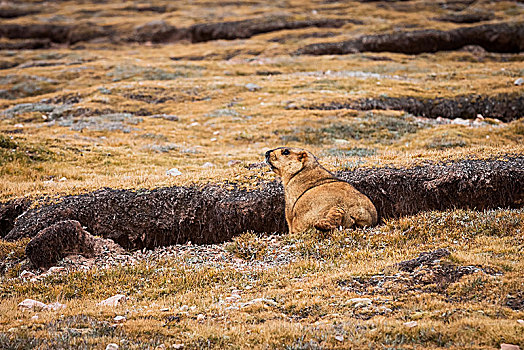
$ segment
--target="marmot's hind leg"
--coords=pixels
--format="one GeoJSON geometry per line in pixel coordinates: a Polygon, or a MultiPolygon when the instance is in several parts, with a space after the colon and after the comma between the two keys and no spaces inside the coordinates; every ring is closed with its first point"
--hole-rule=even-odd
{"type": "Polygon", "coordinates": [[[339,207],[332,207],[327,213],[325,218],[317,221],[314,225],[315,228],[321,231],[330,231],[335,229],[341,226],[343,222],[345,213],[343,209],[339,207]]]}

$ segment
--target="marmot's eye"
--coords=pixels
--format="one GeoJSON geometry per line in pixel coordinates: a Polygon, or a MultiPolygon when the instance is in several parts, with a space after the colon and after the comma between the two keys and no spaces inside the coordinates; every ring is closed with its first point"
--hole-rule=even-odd
{"type": "Polygon", "coordinates": [[[284,155],[289,155],[290,153],[291,152],[287,149],[283,149],[285,150],[282,150],[281,154],[284,155]]]}

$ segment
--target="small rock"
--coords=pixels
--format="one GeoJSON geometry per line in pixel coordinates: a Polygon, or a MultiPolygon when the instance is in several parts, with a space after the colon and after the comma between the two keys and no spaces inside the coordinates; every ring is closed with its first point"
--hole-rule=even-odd
{"type": "Polygon", "coordinates": [[[257,299],[253,299],[240,305],[243,309],[244,308],[257,303],[262,303],[266,305],[273,306],[277,306],[278,304],[274,300],[266,298],[255,298],[257,299]]]}
{"type": "Polygon", "coordinates": [[[159,310],[162,312],[167,312],[171,309],[167,308],[163,308],[159,310]]]}
{"type": "Polygon", "coordinates": [[[166,174],[168,176],[179,176],[183,174],[176,168],[173,168],[168,170],[167,169],[166,174]]]}
{"type": "Polygon", "coordinates": [[[417,326],[418,324],[418,322],[416,321],[411,321],[403,323],[403,325],[409,328],[412,328],[417,326]]]}
{"type": "Polygon", "coordinates": [[[336,336],[334,337],[335,339],[336,340],[340,342],[343,342],[344,341],[344,337],[341,335],[336,336]]]}
{"type": "Polygon", "coordinates": [[[215,164],[211,163],[212,162],[207,162],[203,164],[202,167],[205,168],[211,168],[215,167],[215,164]]]}
{"type": "Polygon", "coordinates": [[[65,267],[53,266],[49,268],[47,272],[48,274],[52,274],[61,272],[65,270],[65,267]]]}
{"type": "Polygon", "coordinates": [[[98,90],[97,91],[103,94],[110,94],[112,93],[111,90],[108,89],[104,87],[100,87],[96,89],[98,90]]]}
{"type": "Polygon", "coordinates": [[[348,303],[353,304],[354,307],[357,308],[365,306],[371,305],[372,301],[370,298],[353,298],[348,300],[348,303]]]}
{"type": "Polygon", "coordinates": [[[524,326],[524,320],[520,319],[519,320],[518,318],[517,323],[519,323],[519,324],[524,326]]]}
{"type": "Polygon", "coordinates": [[[468,126],[470,125],[470,121],[462,118],[456,118],[451,121],[451,124],[459,125],[468,126]]]}
{"type": "Polygon", "coordinates": [[[62,177],[57,181],[62,182],[67,181],[67,178],[66,177],[62,177]]]}
{"type": "Polygon", "coordinates": [[[518,86],[522,85],[523,83],[524,85],[524,79],[522,78],[517,78],[519,79],[515,80],[514,84],[518,86]]]}
{"type": "Polygon", "coordinates": [[[189,306],[187,305],[183,305],[180,307],[180,311],[184,312],[189,310],[189,306]]]}
{"type": "Polygon", "coordinates": [[[178,344],[173,344],[171,347],[174,349],[182,349],[184,348],[184,344],[182,343],[176,343],[178,344]]]}
{"type": "Polygon", "coordinates": [[[166,348],[167,347],[163,344],[162,344],[158,346],[154,349],[157,350],[165,350],[166,348]]]}
{"type": "Polygon", "coordinates": [[[39,319],[39,316],[37,315],[35,315],[31,317],[31,320],[35,321],[39,319]]]}
{"type": "Polygon", "coordinates": [[[35,274],[29,271],[25,270],[24,269],[20,275],[21,278],[31,278],[35,277],[35,274]]]}
{"type": "Polygon", "coordinates": [[[126,301],[127,299],[126,295],[118,294],[116,295],[115,295],[98,303],[98,305],[103,306],[110,306],[114,307],[126,301]]]}
{"type": "Polygon", "coordinates": [[[114,343],[110,343],[106,346],[105,350],[118,350],[119,348],[120,347],[116,344],[114,343]]]}
{"type": "Polygon", "coordinates": [[[114,321],[118,323],[122,323],[126,321],[126,317],[119,315],[114,317],[114,321]]]}
{"type": "Polygon", "coordinates": [[[239,160],[229,160],[231,161],[227,161],[229,162],[227,163],[229,167],[235,166],[236,165],[241,164],[241,161],[239,160]]]}
{"type": "Polygon", "coordinates": [[[26,299],[24,300],[18,304],[19,309],[23,310],[34,311],[38,311],[42,310],[47,307],[47,305],[41,302],[31,299],[26,299]]]}
{"type": "Polygon", "coordinates": [[[204,321],[206,317],[204,314],[198,314],[197,317],[197,321],[201,323],[204,322],[204,321]]]}
{"type": "Polygon", "coordinates": [[[66,308],[66,305],[62,304],[58,302],[53,302],[55,303],[48,304],[44,309],[44,310],[53,311],[57,311],[66,308]]]}
{"type": "Polygon", "coordinates": [[[241,296],[237,294],[232,294],[232,295],[225,298],[225,300],[229,302],[233,302],[237,301],[241,299],[241,296]]]}
{"type": "Polygon", "coordinates": [[[262,88],[258,85],[253,83],[249,83],[245,85],[245,89],[246,87],[249,91],[253,92],[261,89],[262,88]]]}
{"type": "Polygon", "coordinates": [[[155,114],[157,115],[152,115],[151,118],[159,118],[170,121],[179,121],[179,117],[175,115],[161,114],[155,114]]]}
{"type": "Polygon", "coordinates": [[[500,346],[500,350],[520,350],[520,347],[518,345],[502,343],[500,346]]]}

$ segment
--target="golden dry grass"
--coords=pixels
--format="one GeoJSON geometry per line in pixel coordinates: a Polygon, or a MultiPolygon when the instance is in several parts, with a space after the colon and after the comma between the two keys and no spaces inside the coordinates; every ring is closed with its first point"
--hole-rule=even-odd
{"type": "MultiPolygon", "coordinates": [[[[20,346],[26,342],[45,347],[98,347],[111,341],[131,349],[184,343],[186,348],[287,348],[291,349],[324,348],[369,348],[379,346],[399,348],[496,348],[502,341],[522,345],[524,326],[516,321],[524,317],[523,310],[509,308],[507,302],[511,296],[522,299],[523,274],[522,255],[524,217],[521,210],[504,210],[481,212],[459,211],[431,212],[391,221],[375,229],[338,231],[328,238],[307,234],[276,237],[292,247],[299,257],[294,261],[264,270],[254,269],[240,272],[234,268],[234,263],[221,267],[192,266],[185,255],[167,259],[157,258],[129,267],[74,272],[52,276],[37,282],[3,278],[1,288],[0,343],[7,347],[20,346]],[[394,275],[398,272],[392,264],[436,248],[448,248],[452,254],[443,261],[462,266],[478,266],[492,273],[478,272],[462,277],[439,292],[436,284],[414,283],[408,287],[397,281],[381,291],[371,286],[362,292],[345,288],[347,281],[356,278],[365,279],[371,276],[394,275]],[[59,301],[68,305],[65,310],[53,312],[23,312],[17,310],[16,303],[27,297],[47,302],[59,301]],[[129,298],[129,302],[115,308],[96,306],[97,302],[116,293],[125,293],[129,298]],[[357,307],[349,300],[356,297],[372,298],[372,306],[357,307]],[[240,303],[222,301],[233,291],[241,294],[240,303]],[[271,300],[242,307],[241,303],[258,298],[271,300]],[[128,320],[115,327],[113,317],[123,314],[128,320]],[[416,320],[417,326],[409,329],[404,323],[416,320]],[[198,314],[206,315],[203,321],[196,320],[198,314]],[[195,306],[186,312],[182,305],[195,306]]],[[[246,236],[233,242],[233,251],[246,247],[246,242],[262,248],[257,255],[243,256],[247,259],[263,260],[266,246],[257,236],[246,236]]]]}
{"type": "MultiPolygon", "coordinates": [[[[308,148],[331,170],[373,166],[412,166],[425,162],[524,154],[524,124],[522,119],[505,124],[486,117],[482,126],[442,125],[398,111],[308,110],[296,107],[370,97],[452,98],[463,95],[522,94],[523,90],[513,82],[524,75],[523,54],[479,54],[463,51],[413,55],[374,53],[312,57],[291,55],[299,48],[312,43],[348,40],[366,34],[417,29],[454,29],[461,25],[431,20],[450,11],[440,4],[423,1],[374,3],[305,1],[261,2],[153,1],[151,5],[168,7],[167,13],[133,11],[129,2],[64,1],[47,3],[44,12],[1,21],[5,23],[32,23],[36,21],[91,22],[131,33],[135,25],[160,19],[179,27],[200,23],[257,18],[271,14],[298,18],[343,17],[363,20],[364,25],[347,24],[341,28],[311,28],[273,32],[241,40],[198,43],[146,44],[101,42],[79,43],[72,47],[56,45],[46,50],[0,51],[0,65],[46,62],[52,65],[8,68],[0,70],[0,90],[17,95],[11,99],[0,99],[0,112],[24,103],[72,104],[58,116],[42,110],[0,115],[0,200],[82,193],[106,187],[132,189],[229,181],[250,185],[276,177],[266,168],[249,169],[248,164],[262,162],[265,150],[283,145],[308,148]],[[210,56],[203,60],[173,60],[169,57],[210,56]],[[176,167],[183,173],[177,177],[166,176],[166,170],[176,167]],[[159,114],[177,115],[178,121],[150,117],[159,114]],[[315,38],[310,34],[331,32],[333,37],[315,38]],[[247,83],[255,83],[261,89],[249,92],[247,83]]],[[[507,300],[522,300],[524,284],[524,231],[522,210],[478,211],[431,212],[390,221],[374,229],[338,231],[326,239],[313,234],[279,237],[285,244],[294,245],[297,260],[265,270],[239,271],[230,266],[222,268],[191,266],[182,256],[167,260],[144,261],[135,266],[72,272],[32,282],[15,278],[26,241],[11,243],[0,241],[0,259],[8,264],[7,273],[0,278],[0,348],[101,348],[114,341],[123,349],[145,349],[184,343],[186,348],[273,348],[278,349],[355,348],[414,348],[493,349],[505,342],[524,346],[524,326],[516,321],[524,318],[522,308],[509,308],[507,300]],[[452,254],[444,261],[462,266],[474,265],[502,273],[465,275],[439,292],[396,285],[388,293],[371,289],[358,292],[342,288],[344,281],[397,272],[391,265],[437,248],[448,248],[452,254]],[[15,305],[26,298],[67,303],[66,310],[37,313],[21,312],[15,305]],[[218,302],[236,289],[242,290],[242,302],[264,297],[276,303],[260,303],[236,310],[218,302]],[[114,309],[95,306],[98,301],[119,292],[128,295],[129,302],[114,309]],[[355,308],[348,299],[367,296],[373,300],[371,308],[355,308]],[[114,315],[126,315],[127,322],[113,327],[114,315]],[[197,306],[184,314],[181,305],[197,306]],[[405,327],[407,321],[417,321],[417,327],[405,327]],[[202,323],[197,320],[198,313],[207,316],[202,323]]],[[[263,260],[269,249],[260,237],[247,233],[226,246],[238,259],[263,260]]],[[[524,13],[519,3],[479,1],[469,8],[493,12],[496,21],[523,21],[524,13]]],[[[36,0],[30,6],[43,6],[36,0]]]]}

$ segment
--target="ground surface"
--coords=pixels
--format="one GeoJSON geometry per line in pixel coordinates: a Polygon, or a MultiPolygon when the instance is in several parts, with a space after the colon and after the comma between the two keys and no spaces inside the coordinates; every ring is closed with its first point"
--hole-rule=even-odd
{"type": "MultiPolygon", "coordinates": [[[[333,171],[369,167],[410,167],[424,163],[466,159],[503,159],[524,154],[523,94],[524,60],[524,11],[521,1],[376,1],[112,2],[108,1],[4,2],[0,5],[0,195],[2,201],[26,196],[38,199],[83,193],[104,188],[148,189],[165,186],[234,182],[244,186],[276,178],[262,163],[264,151],[284,144],[307,148],[319,156],[321,163],[333,171]],[[468,45],[454,49],[449,38],[468,45]],[[337,54],[359,46],[364,52],[337,54]],[[405,43],[409,50],[399,51],[393,43],[405,43]],[[182,173],[178,176],[165,175],[173,167],[182,173]],[[406,54],[418,47],[424,49],[417,55],[406,54]]],[[[112,341],[124,348],[143,348],[184,343],[185,348],[406,348],[498,348],[502,342],[524,345],[524,316],[523,215],[521,210],[473,211],[429,212],[389,221],[374,229],[338,231],[329,237],[245,234],[231,243],[213,246],[176,246],[150,251],[100,255],[95,262],[78,259],[59,263],[69,270],[31,280],[21,278],[26,240],[0,243],[2,273],[0,291],[0,348],[103,348],[112,341]],[[59,311],[21,312],[16,305],[25,298],[68,305],[59,311]],[[395,264],[444,247],[450,254],[406,270],[395,264]],[[95,303],[119,292],[130,299],[116,308],[98,307],[95,303]],[[117,324],[112,318],[124,315],[127,321],[117,324]]]]}

